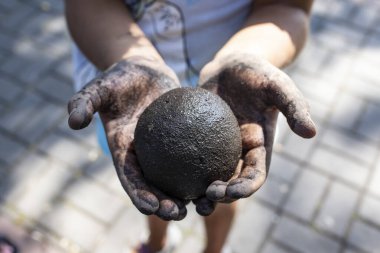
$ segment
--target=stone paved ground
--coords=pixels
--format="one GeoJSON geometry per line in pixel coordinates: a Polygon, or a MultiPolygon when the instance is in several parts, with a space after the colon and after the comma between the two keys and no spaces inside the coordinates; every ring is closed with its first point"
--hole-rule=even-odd
{"type": "MultiPolygon", "coordinates": [[[[296,63],[287,69],[309,100],[319,129],[317,139],[302,140],[290,132],[281,117],[281,128],[268,181],[256,195],[240,203],[240,211],[228,241],[236,253],[319,252],[326,253],[380,252],[380,69],[380,2],[376,0],[317,0],[313,10],[311,36],[305,50],[296,63]]],[[[101,253],[126,252],[146,235],[145,220],[133,207],[118,183],[110,161],[100,153],[92,127],[80,132],[70,131],[66,125],[65,103],[72,94],[70,51],[62,10],[62,1],[22,0],[1,0],[0,6],[0,232],[7,234],[23,246],[24,252],[82,252],[101,253]]],[[[175,225],[182,231],[183,238],[176,253],[199,252],[204,242],[204,227],[191,205],[189,217],[175,225]]]]}

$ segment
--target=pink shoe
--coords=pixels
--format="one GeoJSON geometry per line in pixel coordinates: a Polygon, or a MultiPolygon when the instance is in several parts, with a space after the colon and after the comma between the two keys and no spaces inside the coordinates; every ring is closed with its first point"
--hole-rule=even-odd
{"type": "Polygon", "coordinates": [[[141,243],[139,247],[133,252],[138,253],[173,253],[177,246],[181,243],[182,239],[182,234],[180,230],[174,223],[170,223],[168,228],[167,241],[165,247],[161,250],[157,252],[154,252],[149,249],[145,243],[141,243]]]}
{"type": "Polygon", "coordinates": [[[0,236],[0,253],[18,253],[17,247],[13,244],[10,240],[3,236],[0,236]]]}

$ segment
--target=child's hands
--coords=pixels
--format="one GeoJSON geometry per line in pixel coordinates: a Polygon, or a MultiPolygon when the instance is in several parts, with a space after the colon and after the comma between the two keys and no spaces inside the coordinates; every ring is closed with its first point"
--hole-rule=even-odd
{"type": "Polygon", "coordinates": [[[171,198],[149,185],[144,179],[139,166],[135,152],[133,142],[135,128],[139,116],[147,106],[162,94],[167,91],[180,86],[176,76],[171,69],[162,63],[139,58],[135,58],[121,61],[110,68],[103,74],[93,80],[88,84],[69,101],[68,109],[70,114],[69,121],[70,128],[79,129],[86,127],[90,122],[95,112],[99,112],[100,116],[105,127],[108,142],[120,182],[138,210],[147,215],[154,214],[165,220],[182,220],[186,215],[185,203],[171,198]]]}
{"type": "MultiPolygon", "coordinates": [[[[269,168],[276,125],[278,110],[284,114],[291,129],[300,136],[306,138],[312,138],[316,133],[316,129],[310,117],[308,104],[293,82],[286,74],[263,59],[246,55],[239,55],[227,57],[218,61],[214,61],[205,66],[201,72],[200,81],[200,86],[219,95],[228,103],[238,120],[241,131],[243,147],[242,159],[243,163],[236,178],[227,182],[216,181],[209,186],[206,193],[207,198],[212,201],[227,202],[250,196],[262,186],[267,176],[269,168]]],[[[203,198],[203,207],[199,204],[197,209],[205,214],[212,211],[213,204],[203,198]]]]}

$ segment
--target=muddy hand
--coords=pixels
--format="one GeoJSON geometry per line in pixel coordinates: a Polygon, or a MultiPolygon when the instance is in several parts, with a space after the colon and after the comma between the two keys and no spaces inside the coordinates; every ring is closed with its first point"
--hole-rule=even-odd
{"type": "Polygon", "coordinates": [[[68,108],[70,114],[68,123],[72,129],[80,129],[89,125],[94,113],[99,112],[100,116],[105,127],[108,142],[120,182],[136,207],[143,213],[148,215],[155,214],[164,220],[180,220],[186,215],[186,208],[184,203],[169,197],[151,186],[145,180],[139,166],[133,144],[134,131],[139,116],[149,104],[166,91],[179,87],[179,83],[173,71],[163,64],[140,58],[135,58],[122,61],[114,65],[98,77],[94,79],[79,92],[73,96],[69,103],[68,108]]]}
{"type": "MultiPolygon", "coordinates": [[[[242,158],[243,162],[237,177],[227,182],[216,181],[209,186],[206,193],[207,198],[212,201],[228,202],[250,196],[262,186],[266,179],[270,163],[277,118],[279,110],[285,116],[292,131],[304,138],[312,138],[316,133],[316,128],[310,117],[308,104],[301,93],[290,78],[282,71],[261,58],[244,55],[238,55],[226,58],[216,62],[212,62],[205,66],[201,72],[200,81],[200,86],[219,95],[228,103],[238,120],[241,132],[243,147],[242,158]]],[[[210,211],[210,203],[203,199],[206,207],[199,207],[200,210],[210,211]]]]}

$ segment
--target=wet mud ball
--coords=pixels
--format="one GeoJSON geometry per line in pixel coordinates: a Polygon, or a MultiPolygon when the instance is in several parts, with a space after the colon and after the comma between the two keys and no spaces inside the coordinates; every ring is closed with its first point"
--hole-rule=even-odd
{"type": "Polygon", "coordinates": [[[135,130],[135,148],[140,166],[147,181],[169,195],[186,200],[195,199],[204,195],[209,184],[216,180],[228,181],[233,175],[242,151],[241,135],[237,120],[229,107],[219,96],[200,88],[178,88],[164,94],[147,107],[140,117],[135,130]]]}

